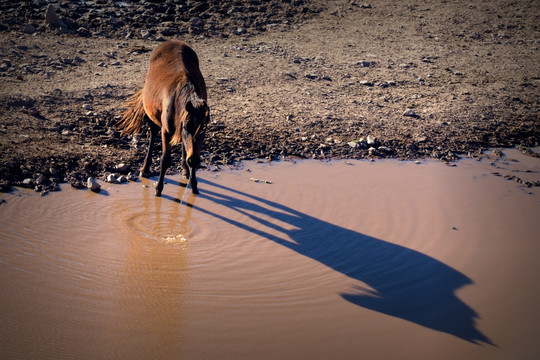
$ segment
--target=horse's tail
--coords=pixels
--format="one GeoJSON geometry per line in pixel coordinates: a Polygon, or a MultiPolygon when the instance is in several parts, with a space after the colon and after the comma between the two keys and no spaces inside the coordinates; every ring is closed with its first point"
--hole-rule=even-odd
{"type": "Polygon", "coordinates": [[[125,104],[127,108],[122,117],[116,124],[116,125],[120,130],[122,134],[136,134],[140,132],[144,123],[145,116],[146,114],[143,105],[143,88],[131,96],[125,104]]]}

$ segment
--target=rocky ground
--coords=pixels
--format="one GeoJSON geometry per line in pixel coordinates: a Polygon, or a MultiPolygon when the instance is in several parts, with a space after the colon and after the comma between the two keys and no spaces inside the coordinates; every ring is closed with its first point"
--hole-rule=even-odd
{"type": "MultiPolygon", "coordinates": [[[[535,0],[478,2],[440,0],[421,5],[409,0],[399,2],[384,0],[368,3],[341,0],[229,1],[62,1],[52,4],[46,1],[16,2],[1,0],[0,5],[0,175],[1,189],[6,192],[13,185],[32,187],[44,192],[56,189],[58,183],[69,182],[78,187],[90,176],[105,180],[110,173],[138,172],[146,147],[146,136],[122,137],[114,126],[123,112],[122,103],[142,85],[151,49],[168,38],[182,38],[197,51],[208,87],[212,116],[203,156],[204,166],[211,171],[247,159],[279,160],[292,157],[325,159],[394,157],[399,159],[434,158],[452,162],[463,156],[479,157],[485,148],[518,146],[525,151],[540,144],[540,67],[540,11],[535,0]]],[[[179,151],[175,152],[173,172],[179,169],[179,151]]],[[[157,151],[154,172],[159,164],[157,151]]]]}

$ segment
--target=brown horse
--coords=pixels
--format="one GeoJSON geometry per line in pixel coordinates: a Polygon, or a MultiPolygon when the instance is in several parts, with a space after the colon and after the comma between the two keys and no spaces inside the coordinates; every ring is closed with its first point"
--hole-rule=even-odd
{"type": "Polygon", "coordinates": [[[198,58],[195,52],[186,44],[178,40],[169,40],[156,47],[150,57],[150,64],[143,88],[130,98],[126,104],[128,108],[117,125],[124,134],[140,133],[143,125],[147,122],[150,126],[150,136],[148,152],[139,176],[149,177],[152,154],[155,139],[161,126],[162,145],[163,151],[161,161],[160,177],[156,187],[156,196],[161,196],[165,172],[171,164],[171,146],[182,142],[182,173],[189,181],[193,194],[198,194],[197,183],[195,173],[200,164],[200,154],[204,140],[206,126],[209,121],[209,108],[207,104],[207,92],[204,79],[200,71],[198,58]]]}

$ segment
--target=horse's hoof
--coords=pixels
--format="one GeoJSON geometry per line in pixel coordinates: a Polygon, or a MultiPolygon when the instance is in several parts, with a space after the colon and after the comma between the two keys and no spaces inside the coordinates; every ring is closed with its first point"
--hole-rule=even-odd
{"type": "Polygon", "coordinates": [[[155,197],[161,197],[161,191],[156,191],[155,193],[155,197]]]}
{"type": "Polygon", "coordinates": [[[192,194],[197,195],[199,194],[199,192],[197,188],[192,188],[192,194]]]}
{"type": "Polygon", "coordinates": [[[149,178],[151,177],[151,173],[149,172],[147,172],[141,171],[139,175],[141,177],[145,178],[149,178]]]}

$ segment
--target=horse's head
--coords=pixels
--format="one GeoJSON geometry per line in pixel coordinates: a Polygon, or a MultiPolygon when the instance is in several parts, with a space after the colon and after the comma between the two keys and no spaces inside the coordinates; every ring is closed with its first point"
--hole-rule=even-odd
{"type": "Polygon", "coordinates": [[[197,193],[195,174],[195,170],[200,166],[201,161],[200,156],[203,146],[206,128],[210,120],[209,109],[207,102],[194,93],[187,98],[186,107],[186,115],[184,118],[182,125],[182,140],[185,151],[185,160],[190,172],[190,184],[194,193],[197,193]]]}

